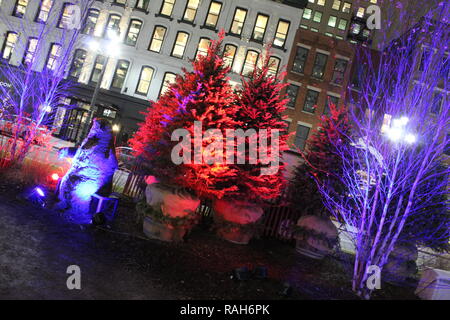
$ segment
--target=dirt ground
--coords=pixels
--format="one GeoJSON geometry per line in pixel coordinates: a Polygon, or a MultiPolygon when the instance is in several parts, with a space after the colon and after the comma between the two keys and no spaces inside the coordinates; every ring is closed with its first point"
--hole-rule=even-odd
{"type": "MultiPolygon", "coordinates": [[[[255,239],[247,246],[234,245],[219,239],[208,229],[200,227],[193,231],[184,244],[170,244],[146,239],[142,232],[142,224],[137,224],[133,204],[121,203],[116,219],[111,228],[81,227],[70,223],[53,211],[36,207],[16,196],[18,191],[0,187],[0,299],[247,299],[356,299],[350,289],[349,271],[350,264],[331,258],[319,261],[300,256],[292,246],[273,240],[255,239]],[[249,267],[264,266],[268,268],[268,280],[238,281],[232,277],[232,270],[243,266],[249,267]],[[69,265],[78,265],[81,270],[81,290],[68,290],[66,285],[67,275],[66,270],[69,265]]],[[[382,289],[374,295],[374,299],[415,299],[412,287],[395,287],[383,284],[382,289]]]]}

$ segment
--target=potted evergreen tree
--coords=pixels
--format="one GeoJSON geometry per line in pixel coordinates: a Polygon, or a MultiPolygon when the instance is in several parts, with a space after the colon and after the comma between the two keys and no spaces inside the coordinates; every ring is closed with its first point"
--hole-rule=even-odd
{"type": "Polygon", "coordinates": [[[236,121],[240,122],[243,132],[249,133],[245,138],[245,149],[236,144],[236,160],[240,157],[243,161],[238,160],[237,164],[230,166],[238,173],[231,178],[236,189],[227,193],[223,198],[214,200],[213,206],[216,230],[219,236],[233,243],[247,244],[254,235],[258,228],[258,223],[263,213],[264,202],[279,197],[285,185],[285,179],[283,175],[285,166],[282,160],[282,154],[287,148],[287,142],[288,136],[285,123],[282,115],[286,108],[287,100],[281,93],[286,84],[281,83],[284,73],[278,76],[270,72],[271,62],[269,49],[261,67],[256,67],[248,77],[242,79],[242,88],[237,92],[236,105],[240,110],[235,117],[236,121]]]}
{"type": "Polygon", "coordinates": [[[316,179],[324,183],[329,183],[339,185],[339,180],[337,176],[341,167],[335,145],[347,143],[351,128],[348,119],[348,113],[347,108],[334,105],[330,102],[330,114],[322,116],[318,128],[307,143],[307,153],[300,152],[303,160],[295,170],[291,185],[290,195],[290,204],[293,210],[298,211],[301,215],[294,232],[297,242],[296,248],[299,253],[313,258],[320,259],[331,253],[338,240],[338,232],[323,204],[321,196],[317,186],[316,179]]]}
{"type": "MultiPolygon", "coordinates": [[[[185,222],[184,228],[192,227],[194,220],[191,216],[199,206],[201,197],[210,198],[220,198],[226,193],[235,189],[229,177],[235,175],[235,171],[224,163],[204,161],[206,148],[211,142],[204,138],[205,132],[209,129],[223,130],[236,127],[235,116],[237,108],[233,103],[235,97],[227,77],[229,70],[220,54],[224,34],[222,31],[218,40],[211,43],[207,55],[198,57],[192,63],[193,71],[183,70],[183,75],[176,76],[176,81],[169,88],[147,111],[145,121],[140,127],[130,142],[136,156],[142,159],[146,173],[154,176],[158,183],[147,187],[146,196],[146,203],[142,205],[149,216],[154,217],[151,221],[147,218],[147,227],[163,217],[177,220],[178,227],[185,222]]],[[[162,226],[170,226],[168,222],[162,226]]]]}

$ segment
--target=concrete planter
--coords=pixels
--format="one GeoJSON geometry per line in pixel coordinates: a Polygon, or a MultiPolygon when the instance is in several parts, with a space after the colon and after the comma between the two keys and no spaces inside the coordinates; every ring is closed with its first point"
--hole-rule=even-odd
{"type": "Polygon", "coordinates": [[[143,216],[143,231],[146,236],[150,238],[168,242],[181,242],[185,236],[197,222],[196,215],[196,211],[200,204],[200,200],[191,194],[182,189],[168,186],[158,183],[154,183],[147,186],[145,193],[146,197],[146,203],[141,205],[138,213],[143,216]]]}
{"type": "Polygon", "coordinates": [[[253,238],[256,232],[256,228],[255,224],[259,221],[263,213],[263,209],[255,205],[244,202],[223,200],[215,200],[213,203],[213,207],[216,233],[221,238],[232,243],[246,245],[253,238]]]}
{"type": "Polygon", "coordinates": [[[306,232],[296,235],[296,251],[305,256],[315,259],[321,259],[330,254],[335,247],[329,243],[337,243],[338,239],[338,231],[329,218],[324,218],[316,216],[303,216],[298,220],[297,225],[299,230],[303,230],[306,232]]]}

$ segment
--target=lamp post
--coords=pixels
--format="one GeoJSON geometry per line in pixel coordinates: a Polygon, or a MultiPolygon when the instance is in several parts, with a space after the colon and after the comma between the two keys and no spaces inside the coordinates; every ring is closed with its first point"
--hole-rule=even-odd
{"type": "Polygon", "coordinates": [[[102,46],[100,42],[94,39],[90,41],[88,45],[92,52],[96,54],[101,54],[106,57],[99,76],[97,80],[94,92],[92,98],[91,98],[89,114],[88,114],[81,139],[82,140],[86,137],[88,133],[89,125],[91,123],[93,116],[97,111],[96,104],[101,85],[105,72],[107,66],[109,62],[110,58],[115,58],[118,54],[118,48],[117,44],[121,41],[118,34],[119,33],[109,29],[108,34],[109,39],[105,46],[102,46]]]}
{"type": "Polygon", "coordinates": [[[417,138],[415,134],[406,131],[406,126],[409,122],[409,118],[407,117],[402,117],[398,119],[394,119],[392,122],[392,126],[387,130],[387,136],[391,141],[396,142],[405,142],[408,144],[414,144],[417,140],[417,138]]]}

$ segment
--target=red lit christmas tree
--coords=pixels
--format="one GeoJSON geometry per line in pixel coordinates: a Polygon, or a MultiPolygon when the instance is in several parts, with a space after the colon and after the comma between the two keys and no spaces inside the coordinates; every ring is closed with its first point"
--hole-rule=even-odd
{"type": "Polygon", "coordinates": [[[283,174],[285,166],[282,160],[282,152],[288,149],[287,141],[288,137],[287,130],[287,125],[283,120],[283,116],[288,100],[281,93],[286,84],[281,83],[284,73],[279,76],[270,72],[271,62],[269,58],[270,54],[270,48],[261,66],[254,69],[247,79],[242,78],[242,89],[238,92],[237,103],[239,110],[235,118],[242,123],[242,129],[247,132],[253,130],[256,134],[246,138],[246,147],[244,152],[237,152],[237,156],[243,156],[245,163],[234,165],[238,172],[236,183],[239,195],[245,195],[245,199],[250,202],[259,202],[277,197],[281,192],[285,184],[283,174]]]}
{"type": "Polygon", "coordinates": [[[233,129],[240,124],[234,120],[237,108],[234,103],[235,97],[227,77],[229,71],[220,55],[223,33],[221,33],[218,40],[211,43],[207,55],[198,57],[192,62],[193,68],[192,72],[183,69],[183,75],[177,77],[175,83],[171,84],[168,91],[148,110],[145,122],[140,128],[130,142],[136,154],[144,159],[149,169],[149,173],[155,176],[163,183],[188,188],[196,192],[198,196],[222,198],[226,192],[237,191],[230,178],[236,175],[235,170],[226,165],[219,146],[225,142],[225,138],[215,135],[211,138],[203,138],[208,129],[216,129],[225,136],[225,129],[233,129]],[[172,141],[172,133],[180,129],[185,130],[185,139],[181,145],[179,141],[172,141]],[[175,163],[174,158],[184,158],[184,163],[175,163]],[[209,147],[212,143],[218,143],[216,149],[209,147]],[[201,130],[196,132],[196,124],[201,126],[201,130]]]}

